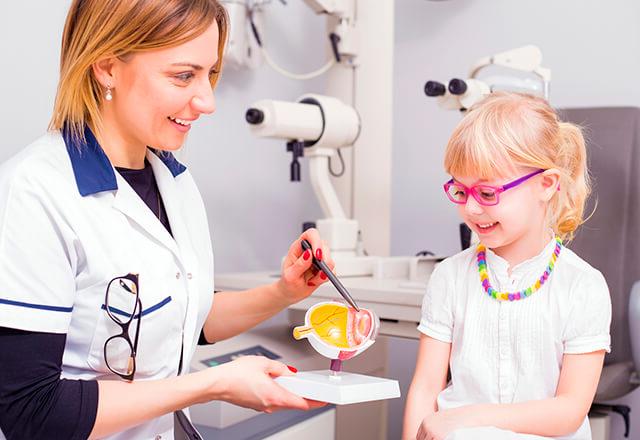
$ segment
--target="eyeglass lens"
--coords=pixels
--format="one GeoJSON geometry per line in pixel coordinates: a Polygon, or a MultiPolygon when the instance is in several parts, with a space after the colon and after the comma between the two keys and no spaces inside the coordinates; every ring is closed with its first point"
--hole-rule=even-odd
{"type": "MultiPolygon", "coordinates": [[[[487,187],[480,185],[475,187],[470,191],[474,191],[478,199],[487,204],[495,204],[497,200],[498,195],[495,189],[491,187],[487,187]]],[[[465,203],[468,197],[467,190],[464,186],[455,183],[451,183],[448,187],[447,193],[454,202],[465,203]]]]}

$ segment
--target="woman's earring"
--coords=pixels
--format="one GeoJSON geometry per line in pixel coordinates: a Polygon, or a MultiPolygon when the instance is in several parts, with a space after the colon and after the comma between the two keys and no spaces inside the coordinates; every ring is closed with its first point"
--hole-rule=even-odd
{"type": "Polygon", "coordinates": [[[110,85],[107,85],[107,89],[105,95],[105,99],[106,101],[110,101],[114,98],[113,97],[110,85]]]}

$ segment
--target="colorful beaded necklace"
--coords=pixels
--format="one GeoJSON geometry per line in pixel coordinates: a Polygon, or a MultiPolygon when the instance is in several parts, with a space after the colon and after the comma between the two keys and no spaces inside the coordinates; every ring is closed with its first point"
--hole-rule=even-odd
{"type": "Polygon", "coordinates": [[[511,301],[523,299],[531,295],[542,287],[552,272],[556,261],[562,248],[562,241],[559,237],[555,237],[556,245],[548,265],[542,276],[536,281],[534,285],[526,289],[516,292],[509,293],[507,292],[499,292],[491,286],[487,270],[486,259],[486,247],[480,243],[477,247],[477,263],[480,280],[485,291],[490,297],[500,301],[511,301]]]}

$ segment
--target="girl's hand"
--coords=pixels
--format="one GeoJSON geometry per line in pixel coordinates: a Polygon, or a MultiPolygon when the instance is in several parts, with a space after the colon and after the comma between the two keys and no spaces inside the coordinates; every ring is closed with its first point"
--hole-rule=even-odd
{"type": "Polygon", "coordinates": [[[279,289],[291,305],[307,297],[321,284],[329,280],[324,273],[318,271],[312,264],[312,256],[310,251],[303,251],[301,244],[302,238],[310,242],[316,259],[323,260],[332,271],[335,266],[326,243],[320,239],[319,232],[315,229],[307,229],[290,247],[288,253],[283,263],[281,279],[278,282],[279,289]]]}
{"type": "Polygon", "coordinates": [[[472,426],[471,420],[469,419],[468,414],[464,407],[447,410],[438,411],[427,416],[422,422],[417,433],[416,440],[443,440],[452,432],[461,428],[472,426]]]}
{"type": "Polygon", "coordinates": [[[268,413],[284,409],[291,409],[308,410],[326,405],[326,403],[305,399],[290,392],[276,383],[273,378],[283,375],[292,375],[293,373],[285,364],[260,356],[244,356],[238,359],[207,370],[217,377],[215,388],[214,399],[223,400],[236,405],[268,413]]]}

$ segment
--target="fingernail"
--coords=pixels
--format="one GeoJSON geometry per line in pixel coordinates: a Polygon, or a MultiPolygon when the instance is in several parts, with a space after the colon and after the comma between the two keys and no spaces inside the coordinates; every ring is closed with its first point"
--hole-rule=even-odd
{"type": "Polygon", "coordinates": [[[315,284],[312,282],[310,281],[306,284],[310,287],[315,287],[315,284]]]}
{"type": "Polygon", "coordinates": [[[303,253],[303,258],[305,261],[309,259],[311,255],[311,254],[309,250],[305,250],[304,255],[303,253]]]}
{"type": "Polygon", "coordinates": [[[316,257],[318,260],[322,260],[322,249],[320,248],[319,247],[316,251],[316,257]]]}
{"type": "Polygon", "coordinates": [[[297,373],[298,370],[294,367],[289,365],[287,365],[287,367],[291,372],[296,373],[297,373]]]}
{"type": "Polygon", "coordinates": [[[327,279],[327,275],[323,272],[320,274],[320,278],[323,280],[326,280],[327,279]]]}

